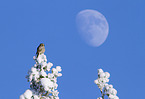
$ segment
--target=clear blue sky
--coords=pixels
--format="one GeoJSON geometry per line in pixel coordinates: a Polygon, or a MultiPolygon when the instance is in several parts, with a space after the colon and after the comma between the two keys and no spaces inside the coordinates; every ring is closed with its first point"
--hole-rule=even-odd
{"type": "Polygon", "coordinates": [[[110,80],[110,84],[114,84],[114,88],[118,90],[118,96],[122,99],[143,99],[145,96],[144,92],[145,86],[145,41],[145,0],[0,0],[0,39],[1,53],[0,58],[1,62],[0,77],[1,78],[0,83],[1,86],[0,91],[0,99],[18,99],[21,94],[27,89],[29,88],[29,84],[26,79],[27,72],[35,62],[34,63],[33,57],[35,54],[37,46],[42,42],[46,45],[46,51],[47,59],[54,64],[54,66],[58,65],[62,66],[63,71],[62,72],[63,76],[57,80],[59,85],[58,89],[60,93],[59,95],[60,99],[95,99],[100,96],[100,92],[98,88],[94,83],[94,80],[97,79],[97,69],[101,68],[105,71],[108,71],[111,75],[110,80]],[[99,47],[91,47],[87,45],[84,41],[82,41],[77,31],[75,19],[78,12],[86,9],[91,9],[96,10],[100,12],[105,16],[108,21],[109,25],[109,34],[107,39],[104,44],[99,47]]]}

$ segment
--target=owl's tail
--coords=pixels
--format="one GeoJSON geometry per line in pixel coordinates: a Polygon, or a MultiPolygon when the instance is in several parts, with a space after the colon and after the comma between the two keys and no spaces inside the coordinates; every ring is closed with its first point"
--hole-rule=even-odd
{"type": "Polygon", "coordinates": [[[37,59],[39,55],[39,53],[36,52],[37,57],[36,55],[37,59]]]}

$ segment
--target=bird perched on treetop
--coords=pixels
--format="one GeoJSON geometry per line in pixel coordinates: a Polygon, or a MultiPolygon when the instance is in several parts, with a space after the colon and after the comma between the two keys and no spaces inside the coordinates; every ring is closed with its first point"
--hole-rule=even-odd
{"type": "Polygon", "coordinates": [[[41,43],[37,48],[37,52],[36,53],[37,57],[41,54],[45,52],[45,48],[43,43],[41,43]]]}

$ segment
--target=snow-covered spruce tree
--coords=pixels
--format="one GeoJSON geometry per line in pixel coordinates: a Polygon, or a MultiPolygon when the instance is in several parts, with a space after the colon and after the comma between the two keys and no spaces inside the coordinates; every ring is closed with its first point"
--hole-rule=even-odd
{"type": "Polygon", "coordinates": [[[95,85],[96,83],[99,88],[101,92],[102,96],[96,99],[104,99],[104,96],[107,95],[109,99],[120,99],[118,98],[120,97],[116,96],[117,92],[117,90],[113,88],[113,85],[109,84],[111,85],[108,84],[110,75],[108,72],[103,72],[103,70],[102,69],[98,69],[98,79],[97,79],[93,82],[95,82],[95,85]]]}
{"type": "Polygon", "coordinates": [[[63,76],[62,75],[62,74],[58,72],[62,72],[60,71],[62,70],[60,66],[56,66],[56,68],[52,68],[52,69],[50,68],[54,65],[53,64],[49,62],[47,64],[47,59],[45,54],[44,56],[44,53],[41,54],[37,56],[39,57],[35,56],[32,58],[35,60],[36,64],[33,64],[35,65],[31,68],[32,69],[28,71],[28,75],[26,77],[28,81],[29,83],[30,81],[30,89],[28,89],[23,93],[25,94],[20,95],[19,99],[59,99],[58,95],[59,93],[57,89],[58,86],[57,81],[57,77],[63,76]]]}

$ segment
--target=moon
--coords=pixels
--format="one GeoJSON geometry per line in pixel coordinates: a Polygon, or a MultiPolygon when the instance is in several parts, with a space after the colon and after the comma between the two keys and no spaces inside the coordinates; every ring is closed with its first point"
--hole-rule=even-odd
{"type": "Polygon", "coordinates": [[[107,38],[109,31],[109,26],[107,21],[105,17],[99,12],[95,10],[92,10],[88,9],[86,10],[81,11],[77,14],[76,18],[77,28],[80,35],[85,42],[89,45],[94,47],[98,47],[104,43],[107,38]]]}

